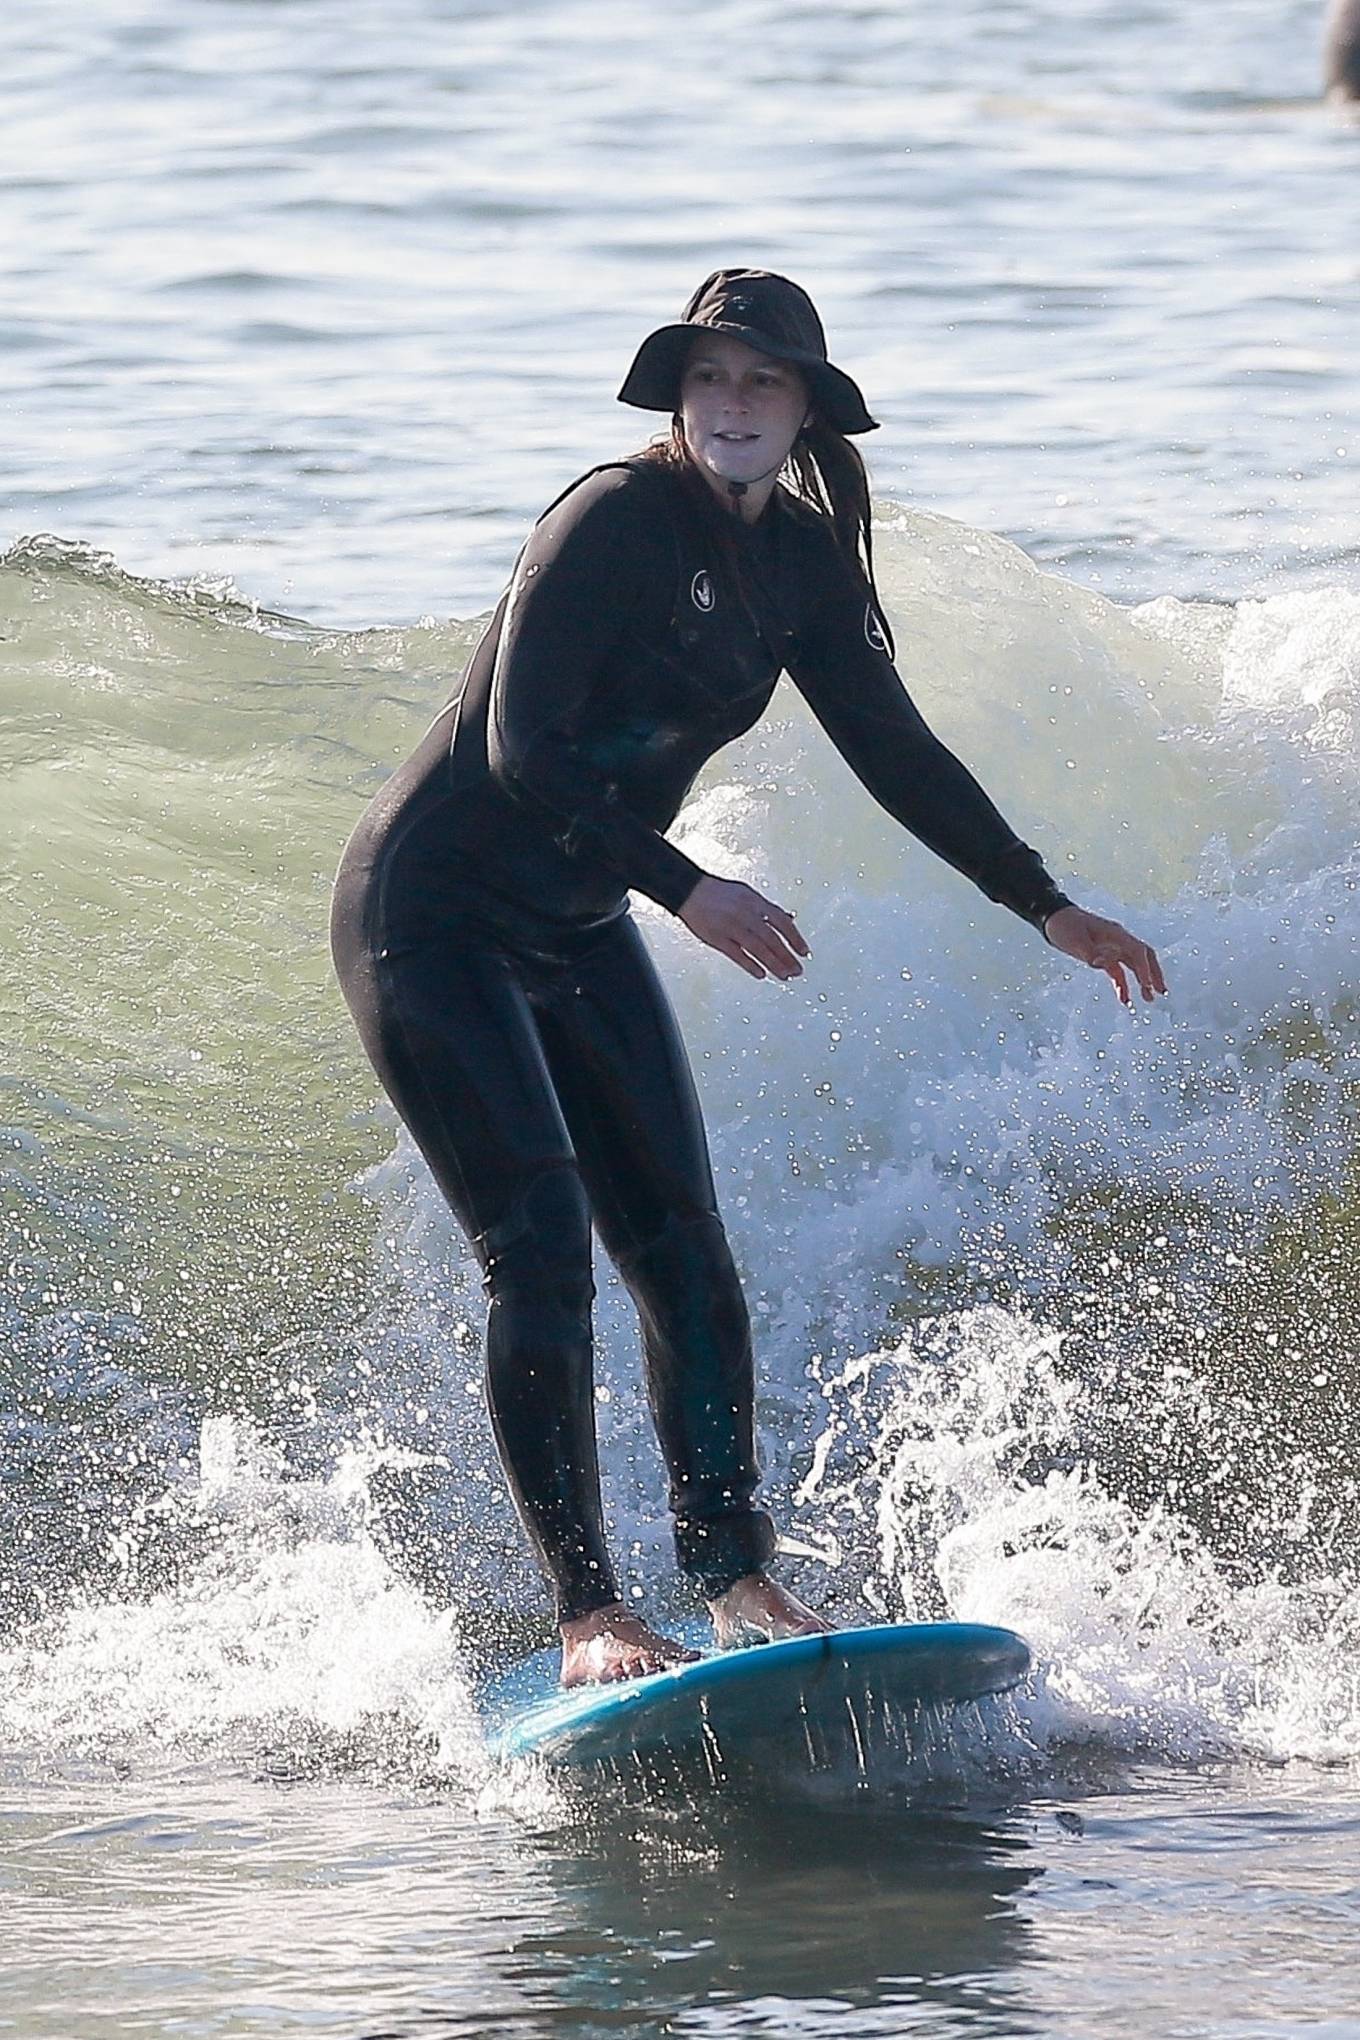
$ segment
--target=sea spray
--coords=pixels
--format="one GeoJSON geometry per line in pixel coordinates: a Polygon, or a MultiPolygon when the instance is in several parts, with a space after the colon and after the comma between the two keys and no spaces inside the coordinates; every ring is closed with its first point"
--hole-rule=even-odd
{"type": "MultiPolygon", "coordinates": [[[[752,737],[711,763],[676,831],[709,868],[747,877],[797,914],[814,956],[795,985],[753,985],[664,914],[638,904],[679,1009],[706,1108],[721,1199],[755,1320],[766,1477],[802,1584],[842,1616],[962,1613],[1026,1628],[1043,1662],[1016,1732],[1031,1752],[1093,1738],[1120,1752],[1346,1755],[1354,1750],[1354,1112],[1356,1092],[1355,602],[1326,592],[1231,608],[1162,602],[1128,613],[1038,571],[1014,548],[943,519],[896,512],[879,535],[880,572],[907,683],[934,724],[1075,891],[1157,942],[1173,985],[1166,1007],[1133,1014],[906,838],[858,787],[788,686],[752,737]]],[[[544,1640],[547,1612],[492,1453],[480,1388],[481,1285],[466,1246],[362,1063],[324,954],[328,877],[358,808],[451,690],[475,633],[464,625],[341,634],[262,614],[219,593],[137,583],[106,562],[48,544],[0,564],[12,625],[3,648],[21,707],[3,752],[23,871],[0,905],[26,973],[12,977],[3,1508],[6,1600],[28,1624],[7,1646],[7,1734],[75,1747],[281,1747],[438,1752],[472,1731],[468,1684],[478,1653],[544,1640]]],[[[629,1594],[675,1607],[662,1474],[644,1411],[632,1310],[600,1262],[598,1412],[609,1515],[629,1594]]]]}
{"type": "MultiPolygon", "coordinates": [[[[864,1596],[884,1619],[990,1619],[1019,1629],[1035,1647],[1038,1679],[1016,1708],[1031,1740],[1052,1750],[1087,1742],[1127,1755],[1189,1762],[1239,1753],[1332,1762],[1360,1758],[1360,1694],[1354,1648],[1360,1593],[1352,1545],[1342,1561],[1330,1548],[1329,1521],[1295,1468],[1295,1516],[1284,1532],[1261,1511],[1251,1559],[1227,1560],[1201,1537],[1187,1513],[1160,1499],[1135,1508],[1101,1472],[1099,1443],[1106,1400],[1122,1393],[1118,1369],[1065,1364],[1063,1336],[1016,1313],[989,1306],[924,1324],[913,1338],[862,1359],[822,1385],[828,1420],[797,1501],[816,1510],[859,1560],[864,1596]],[[1292,1561],[1290,1534],[1310,1548],[1302,1578],[1292,1561]]],[[[1190,1370],[1173,1367],[1146,1383],[1145,1422],[1193,1426],[1201,1410],[1190,1370]]],[[[1238,1489],[1237,1507],[1250,1516],[1253,1497],[1238,1489]]]]}

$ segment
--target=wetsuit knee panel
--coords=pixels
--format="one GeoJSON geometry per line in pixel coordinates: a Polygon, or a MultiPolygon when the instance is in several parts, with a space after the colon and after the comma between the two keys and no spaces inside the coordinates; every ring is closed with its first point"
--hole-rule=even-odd
{"type": "Polygon", "coordinates": [[[484,1288],[494,1301],[538,1299],[577,1313],[588,1310],[594,1297],[589,1207],[574,1163],[551,1164],[538,1175],[504,1218],[478,1235],[473,1242],[483,1269],[484,1288]]]}
{"type": "Polygon", "coordinates": [[[674,1212],[658,1232],[639,1245],[615,1256],[617,1265],[624,1272],[647,1265],[672,1266],[703,1264],[716,1271],[734,1267],[724,1223],[715,1211],[674,1212]]]}
{"type": "Polygon", "coordinates": [[[674,1343],[692,1352],[696,1338],[708,1349],[726,1354],[730,1365],[746,1364],[749,1359],[750,1316],[722,1221],[715,1212],[672,1216],[661,1232],[640,1249],[616,1257],[616,1263],[650,1337],[668,1347],[674,1343]]]}
{"type": "Polygon", "coordinates": [[[674,1284],[679,1290],[703,1284],[715,1295],[740,1294],[739,1280],[723,1222],[716,1213],[673,1214],[661,1231],[640,1247],[615,1256],[617,1267],[631,1290],[654,1291],[674,1284]]]}

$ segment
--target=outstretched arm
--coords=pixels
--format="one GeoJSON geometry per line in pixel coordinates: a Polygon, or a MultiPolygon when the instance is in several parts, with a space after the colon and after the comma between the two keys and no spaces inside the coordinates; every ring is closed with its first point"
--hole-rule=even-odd
{"type": "Polygon", "coordinates": [[[931,731],[910,698],[887,651],[886,638],[863,577],[855,574],[836,548],[823,573],[825,592],[800,635],[787,664],[792,678],[840,752],[877,802],[925,845],[992,897],[1040,929],[1047,917],[1070,904],[1033,849],[1022,842],[970,772],[931,731]]]}
{"type": "Polygon", "coordinates": [[[830,737],[872,796],[901,824],[988,895],[1037,927],[1056,949],[1109,974],[1122,1001],[1130,1002],[1125,970],[1136,978],[1146,1000],[1167,989],[1154,951],[1119,925],[1078,908],[1056,884],[1036,851],[1019,838],[973,776],[932,733],[906,691],[887,650],[886,636],[866,583],[838,551],[827,550],[826,591],[805,626],[788,661],[790,674],[830,737]]]}

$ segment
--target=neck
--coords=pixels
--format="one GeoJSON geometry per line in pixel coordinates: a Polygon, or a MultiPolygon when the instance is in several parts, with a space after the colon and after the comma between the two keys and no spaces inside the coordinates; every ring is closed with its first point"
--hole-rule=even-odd
{"type": "Polygon", "coordinates": [[[750,482],[739,485],[734,489],[727,479],[716,474],[701,462],[695,461],[695,465],[706,483],[730,514],[737,515],[745,524],[751,524],[759,519],[775,489],[779,468],[750,482]]]}

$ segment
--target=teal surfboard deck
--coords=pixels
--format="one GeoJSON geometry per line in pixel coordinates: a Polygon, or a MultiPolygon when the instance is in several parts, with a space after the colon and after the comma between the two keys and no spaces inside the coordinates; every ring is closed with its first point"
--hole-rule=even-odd
{"type": "Polygon", "coordinates": [[[557,1684],[559,1654],[546,1650],[499,1678],[483,1696],[491,1752],[502,1760],[535,1757],[561,1764],[625,1763],[659,1753],[704,1749],[724,1757],[759,1757],[773,1745],[804,1746],[811,1757],[832,1746],[887,1738],[900,1744],[923,1709],[938,1710],[1003,1692],[1023,1680],[1030,1666],[1030,1649],[1013,1631],[986,1625],[943,1623],[866,1627],[707,1654],[693,1663],[630,1681],[562,1690],[557,1684]]]}

